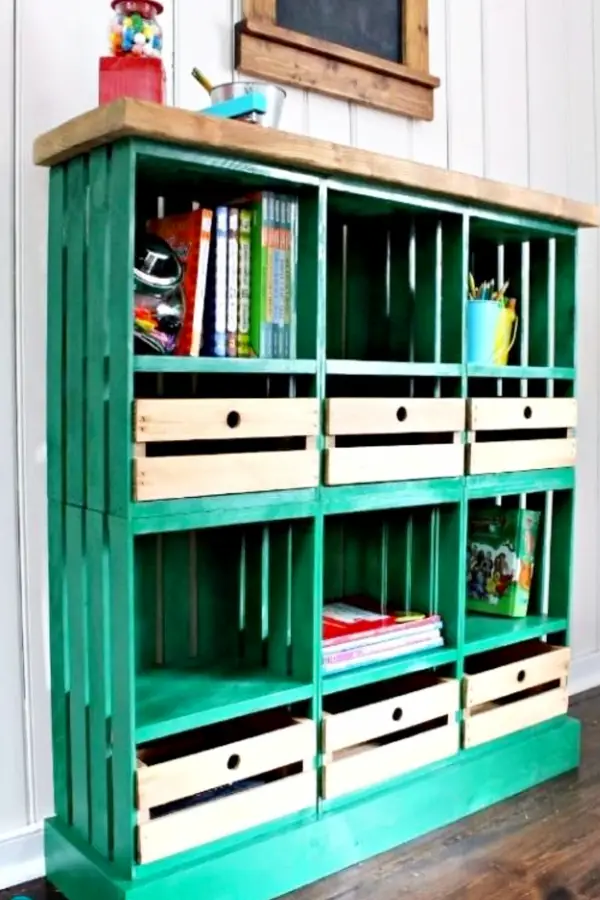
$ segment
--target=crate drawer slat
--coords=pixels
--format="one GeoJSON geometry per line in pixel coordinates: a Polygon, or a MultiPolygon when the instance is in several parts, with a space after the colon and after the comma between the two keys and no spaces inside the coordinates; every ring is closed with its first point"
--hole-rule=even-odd
{"type": "Polygon", "coordinates": [[[362,789],[448,757],[459,751],[459,726],[455,723],[450,723],[439,728],[382,746],[363,745],[355,748],[347,755],[327,763],[324,768],[323,791],[325,798],[330,799],[352,791],[362,789]]]}
{"type": "Polygon", "coordinates": [[[316,436],[319,428],[319,402],[312,398],[286,398],[228,399],[157,399],[137,400],[134,407],[135,439],[139,443],[168,441],[242,439],[306,436],[316,436]]]}
{"type": "Polygon", "coordinates": [[[335,398],[327,401],[326,412],[327,433],[331,435],[390,434],[450,432],[461,431],[465,428],[466,409],[464,400],[451,398],[420,399],[406,398],[335,398]]]}
{"type": "Polygon", "coordinates": [[[502,398],[471,399],[468,403],[469,428],[475,431],[487,431],[533,429],[565,429],[577,427],[577,400],[569,398],[528,398],[524,399],[502,398]]]}
{"type": "Polygon", "coordinates": [[[152,457],[141,457],[134,460],[134,478],[135,500],[140,501],[155,500],[291,489],[317,486],[319,479],[319,453],[315,450],[291,450],[248,453],[238,453],[198,456],[152,457]]]}
{"type": "Polygon", "coordinates": [[[469,748],[497,739],[528,727],[533,726],[566,713],[568,709],[568,692],[566,685],[504,705],[489,704],[489,708],[480,708],[464,718],[464,747],[469,748]]]}
{"type": "Polygon", "coordinates": [[[487,474],[501,472],[570,467],[575,466],[576,456],[576,440],[571,438],[480,442],[471,443],[468,447],[469,474],[487,474]]]}
{"type": "Polygon", "coordinates": [[[140,863],[148,863],[219,839],[231,834],[255,827],[313,806],[316,802],[316,775],[314,771],[287,777],[259,787],[254,787],[234,795],[210,801],[189,809],[144,822],[138,826],[138,855],[140,863]]]}
{"type": "Polygon", "coordinates": [[[541,645],[539,654],[525,657],[514,662],[471,675],[464,675],[464,704],[467,709],[481,705],[498,698],[502,697],[557,680],[563,680],[568,674],[571,654],[569,648],[549,645],[541,645]]]}
{"type": "Polygon", "coordinates": [[[326,454],[325,480],[328,485],[351,484],[462,476],[464,470],[464,449],[462,444],[452,444],[448,443],[405,446],[379,447],[335,448],[329,449],[326,454]]]}
{"type": "Polygon", "coordinates": [[[331,753],[347,747],[395,732],[400,728],[407,729],[430,720],[455,713],[459,707],[459,682],[451,679],[445,680],[441,679],[438,684],[343,712],[325,715],[323,724],[324,752],[331,753]]]}
{"type": "Polygon", "coordinates": [[[316,724],[307,720],[298,720],[286,727],[262,734],[152,765],[142,757],[138,764],[137,778],[138,790],[138,809],[146,810],[224,785],[242,780],[298,762],[307,762],[312,767],[316,751],[316,724]]]}

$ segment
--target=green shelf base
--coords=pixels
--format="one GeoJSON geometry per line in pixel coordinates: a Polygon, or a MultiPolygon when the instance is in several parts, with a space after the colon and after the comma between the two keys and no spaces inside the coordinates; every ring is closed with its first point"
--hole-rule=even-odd
{"type": "Polygon", "coordinates": [[[312,685],[276,676],[263,669],[243,671],[221,669],[205,671],[166,668],[140,673],[136,679],[136,742],[142,743],[239,716],[287,705],[310,698],[313,692],[312,685]]]}
{"type": "Polygon", "coordinates": [[[47,821],[45,838],[48,879],[70,900],[157,900],[164,897],[193,900],[201,896],[249,900],[270,900],[351,866],[578,767],[581,725],[577,720],[564,716],[480,747],[458,753],[455,757],[398,779],[371,793],[351,796],[302,823],[274,823],[269,833],[247,834],[246,840],[228,846],[223,842],[210,857],[182,855],[152,865],[150,875],[140,866],[133,881],[121,880],[97,853],[84,846],[73,832],[56,819],[47,821]]]}
{"type": "Polygon", "coordinates": [[[568,624],[565,618],[553,617],[542,615],[533,615],[522,618],[508,618],[468,613],[466,618],[465,633],[465,654],[470,655],[522,642],[567,630],[568,624]]]}

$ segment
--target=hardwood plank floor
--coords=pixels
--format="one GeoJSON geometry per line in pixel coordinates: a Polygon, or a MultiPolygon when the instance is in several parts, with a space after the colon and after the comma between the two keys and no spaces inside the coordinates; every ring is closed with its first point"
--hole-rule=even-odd
{"type": "MultiPolygon", "coordinates": [[[[295,893],[289,900],[400,900],[405,897],[416,900],[556,900],[600,900],[600,689],[574,698],[569,712],[583,721],[583,759],[579,771],[555,780],[455,824],[295,893]]],[[[58,900],[58,895],[42,882],[7,891],[0,891],[0,900],[8,900],[16,895],[24,895],[36,900],[58,900]]]]}

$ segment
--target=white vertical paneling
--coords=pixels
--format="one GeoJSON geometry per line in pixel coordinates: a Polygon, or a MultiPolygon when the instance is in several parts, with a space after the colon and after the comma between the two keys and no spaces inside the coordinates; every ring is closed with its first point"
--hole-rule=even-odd
{"type": "MultiPolygon", "coordinates": [[[[446,32],[446,0],[429,0],[429,40],[430,72],[441,79],[441,86],[435,90],[435,113],[433,122],[415,121],[413,127],[413,156],[416,161],[445,168],[448,164],[448,116],[447,97],[448,79],[447,75],[446,32]]],[[[448,0],[448,4],[453,4],[457,0],[448,0]]]]}
{"type": "Polygon", "coordinates": [[[482,0],[482,22],[481,63],[483,84],[484,173],[486,177],[519,185],[527,185],[529,178],[527,63],[526,24],[525,0],[482,0]]]}
{"type": "MultiPolygon", "coordinates": [[[[598,234],[592,231],[581,232],[579,240],[578,288],[579,292],[577,379],[579,409],[577,487],[575,526],[573,645],[575,656],[593,653],[597,647],[597,630],[600,624],[596,600],[598,585],[597,549],[598,545],[598,385],[600,374],[598,364],[598,331],[600,322],[598,314],[598,234]]],[[[567,5],[564,37],[567,54],[565,78],[567,95],[567,183],[569,196],[588,202],[597,200],[594,68],[594,0],[578,0],[576,15],[570,14],[567,5]]]]}
{"type": "Polygon", "coordinates": [[[210,103],[208,96],[191,76],[192,67],[198,66],[215,85],[232,80],[234,71],[233,42],[233,12],[231,0],[219,0],[215,2],[199,2],[195,0],[173,0],[175,16],[175,64],[174,69],[175,95],[180,106],[190,109],[202,109],[210,103]]]}
{"type": "Polygon", "coordinates": [[[352,112],[354,127],[353,143],[358,148],[393,156],[410,159],[413,155],[412,137],[413,131],[413,124],[412,120],[359,105],[354,105],[352,112]]]}
{"type": "Polygon", "coordinates": [[[23,826],[29,821],[26,788],[25,743],[23,696],[23,663],[21,639],[18,530],[17,525],[16,456],[16,419],[14,326],[15,316],[13,283],[14,275],[14,209],[12,180],[4,174],[12,171],[14,122],[13,117],[13,13],[12,0],[0,0],[3,27],[0,33],[0,122],[4,139],[0,144],[0,245],[2,256],[0,271],[0,312],[3,326],[0,332],[0,414],[3,424],[0,441],[0,495],[3,499],[0,521],[0,568],[3,584],[3,598],[0,604],[0,720],[3,724],[0,745],[0,835],[23,826]]]}
{"type": "Polygon", "coordinates": [[[171,105],[180,105],[178,99],[175,95],[174,72],[175,50],[175,11],[174,7],[176,0],[163,0],[164,11],[160,18],[160,20],[163,30],[163,49],[162,54],[166,75],[166,95],[167,103],[171,105]]]}
{"type": "Polygon", "coordinates": [[[447,5],[447,67],[448,151],[448,165],[449,169],[482,176],[484,169],[483,113],[482,44],[482,0],[462,0],[455,4],[450,1],[447,5]]]}
{"type": "Polygon", "coordinates": [[[283,87],[286,92],[286,98],[281,118],[280,127],[282,130],[298,134],[305,134],[309,132],[308,113],[308,97],[305,91],[285,85],[283,87]]]}
{"type": "Polygon", "coordinates": [[[568,126],[567,111],[568,97],[567,76],[567,16],[572,16],[571,3],[567,14],[564,0],[527,0],[527,33],[529,121],[529,152],[530,186],[563,195],[567,193],[567,130],[568,126]]]}
{"type": "Polygon", "coordinates": [[[347,145],[351,143],[350,120],[350,104],[339,100],[314,93],[310,93],[307,98],[307,128],[309,136],[347,145]]]}

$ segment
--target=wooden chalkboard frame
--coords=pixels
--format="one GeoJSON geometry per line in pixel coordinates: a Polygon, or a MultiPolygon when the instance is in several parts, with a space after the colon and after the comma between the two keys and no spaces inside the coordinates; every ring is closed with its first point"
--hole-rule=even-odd
{"type": "Polygon", "coordinates": [[[236,68],[242,73],[277,83],[292,85],[383,110],[425,120],[433,120],[435,88],[439,86],[439,79],[429,73],[428,0],[401,0],[403,63],[396,63],[356,50],[278,26],[276,15],[277,0],[243,0],[243,20],[236,25],[236,68]]]}

